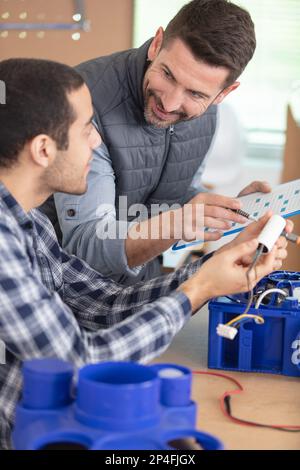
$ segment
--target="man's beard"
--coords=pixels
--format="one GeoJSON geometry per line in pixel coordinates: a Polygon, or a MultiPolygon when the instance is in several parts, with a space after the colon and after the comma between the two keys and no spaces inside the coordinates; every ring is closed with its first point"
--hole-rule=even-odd
{"type": "Polygon", "coordinates": [[[179,111],[173,111],[167,114],[174,115],[174,119],[177,115],[177,119],[164,120],[159,118],[154,112],[149,102],[151,97],[153,97],[157,106],[158,106],[163,110],[164,108],[160,98],[156,96],[155,92],[151,90],[147,90],[145,99],[144,110],[144,116],[147,123],[161,129],[165,129],[182,121],[190,120],[186,114],[179,111]]]}
{"type": "Polygon", "coordinates": [[[78,174],[77,171],[72,165],[65,163],[63,153],[59,153],[56,158],[56,161],[45,171],[43,176],[41,179],[41,190],[47,188],[51,193],[55,193],[60,192],[68,194],[81,195],[85,194],[88,188],[87,177],[86,173],[78,174]]]}

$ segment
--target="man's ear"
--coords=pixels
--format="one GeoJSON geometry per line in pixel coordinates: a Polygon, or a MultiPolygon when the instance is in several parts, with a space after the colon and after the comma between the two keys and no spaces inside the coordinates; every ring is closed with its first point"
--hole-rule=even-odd
{"type": "Polygon", "coordinates": [[[162,45],[164,33],[164,31],[162,27],[159,27],[154,38],[153,39],[148,50],[148,60],[152,62],[157,56],[160,51],[162,45]]]}
{"type": "Polygon", "coordinates": [[[34,163],[39,166],[46,169],[52,164],[55,158],[57,151],[56,143],[47,135],[42,134],[33,138],[29,146],[31,158],[34,163]]]}
{"type": "Polygon", "coordinates": [[[220,92],[213,102],[213,104],[220,104],[225,98],[228,94],[235,90],[240,86],[240,82],[236,82],[226,88],[220,92]]]}

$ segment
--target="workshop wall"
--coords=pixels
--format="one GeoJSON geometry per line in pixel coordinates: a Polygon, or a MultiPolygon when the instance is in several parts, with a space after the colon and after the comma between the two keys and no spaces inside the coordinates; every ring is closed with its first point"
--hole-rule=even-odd
{"type": "Polygon", "coordinates": [[[45,58],[66,63],[70,65],[75,65],[83,61],[113,52],[131,47],[132,43],[133,0],[63,0],[50,0],[0,0],[0,27],[4,28],[0,30],[0,59],[19,57],[45,58]],[[26,29],[25,23],[59,24],[63,23],[74,24],[73,16],[78,12],[78,5],[83,7],[87,21],[88,31],[80,30],[62,30],[56,29],[47,30],[46,26],[33,30],[26,29]],[[9,24],[16,23],[22,27],[18,30],[9,30],[9,24]]]}

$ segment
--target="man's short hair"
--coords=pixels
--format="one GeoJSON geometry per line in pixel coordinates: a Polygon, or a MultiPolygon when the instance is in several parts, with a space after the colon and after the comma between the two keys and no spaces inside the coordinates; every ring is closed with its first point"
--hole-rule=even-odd
{"type": "Polygon", "coordinates": [[[69,126],[76,120],[75,112],[69,102],[67,94],[80,88],[84,83],[82,77],[73,69],[66,65],[46,60],[18,58],[0,61],[0,79],[5,83],[6,91],[6,103],[0,105],[0,168],[10,168],[17,162],[19,154],[27,143],[40,133],[48,135],[56,142],[58,150],[66,150],[69,144],[68,139],[69,126]]]}
{"type": "Polygon", "coordinates": [[[226,67],[229,71],[228,77],[224,86],[225,87],[233,83],[240,75],[252,57],[256,47],[256,43],[254,25],[248,12],[236,5],[226,0],[194,0],[184,6],[170,22],[166,28],[162,47],[167,47],[170,42],[175,39],[181,39],[189,48],[196,59],[204,62],[210,65],[226,67]]]}

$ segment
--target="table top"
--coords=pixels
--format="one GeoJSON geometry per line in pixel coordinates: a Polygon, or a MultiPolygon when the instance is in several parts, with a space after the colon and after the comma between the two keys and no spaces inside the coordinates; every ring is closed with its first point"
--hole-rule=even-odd
{"type": "MultiPolygon", "coordinates": [[[[208,309],[205,307],[195,315],[176,337],[166,352],[153,362],[168,362],[184,365],[194,370],[210,371],[225,374],[238,380],[244,388],[244,392],[233,396],[231,400],[234,415],[240,418],[263,423],[281,425],[295,425],[300,426],[300,379],[279,375],[251,373],[238,373],[230,371],[215,370],[207,369],[208,317],[208,309]]],[[[226,391],[236,389],[235,385],[222,378],[203,375],[193,375],[192,399],[197,402],[197,428],[201,431],[207,432],[216,436],[223,442],[226,449],[231,450],[262,449],[267,450],[300,449],[300,432],[294,433],[241,425],[232,422],[222,413],[219,402],[219,397],[226,391]]]]}

